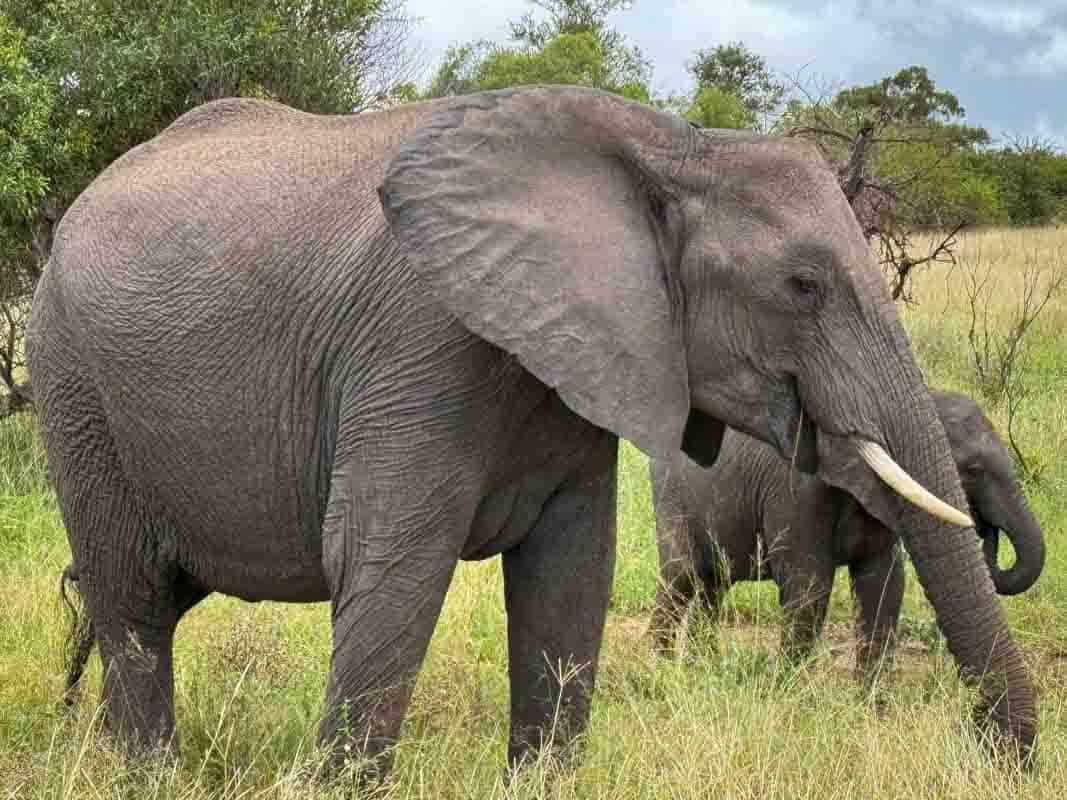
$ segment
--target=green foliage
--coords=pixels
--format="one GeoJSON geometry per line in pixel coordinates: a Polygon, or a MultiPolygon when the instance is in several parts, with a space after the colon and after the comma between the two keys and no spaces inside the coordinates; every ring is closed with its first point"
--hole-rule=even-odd
{"type": "Polygon", "coordinates": [[[1048,224],[1067,220],[1067,154],[1058,152],[1044,142],[1030,140],[1017,142],[1009,146],[976,154],[970,161],[969,165],[973,173],[996,184],[1008,220],[1014,224],[1048,224]]]}
{"type": "Polygon", "coordinates": [[[3,310],[0,328],[0,378],[11,387],[26,304],[50,250],[52,230],[67,206],[102,168],[134,146],[156,134],[183,113],[204,102],[224,97],[244,96],[274,99],[314,113],[349,113],[355,108],[412,98],[415,87],[380,75],[384,67],[401,67],[405,19],[398,15],[403,0],[115,0],[5,0],[0,18],[0,306],[3,310]]]}
{"type": "Polygon", "coordinates": [[[621,33],[607,27],[607,16],[619,10],[627,10],[630,5],[629,0],[527,0],[548,15],[547,19],[539,19],[530,11],[517,21],[509,22],[512,40],[536,49],[544,48],[553,38],[562,33],[592,33],[602,40],[609,49],[626,46],[621,33]]]}
{"type": "Polygon", "coordinates": [[[485,57],[492,47],[488,41],[449,46],[443,59],[422,96],[426,98],[436,98],[469,94],[480,90],[479,82],[480,78],[479,72],[485,57]]]}
{"type": "Polygon", "coordinates": [[[833,101],[834,108],[842,112],[856,115],[871,124],[892,125],[925,125],[933,121],[947,122],[964,117],[965,111],[954,94],[948,91],[937,89],[926,68],[919,66],[911,66],[872,84],[845,89],[837,94],[833,101]]]}
{"type": "MultiPolygon", "coordinates": [[[[748,118],[754,122],[762,115],[770,114],[778,109],[785,93],[785,85],[774,79],[763,58],[750,50],[741,42],[734,42],[708,49],[698,50],[688,68],[696,83],[694,104],[698,104],[705,89],[717,89],[720,97],[724,95],[738,99],[748,112],[748,118]]],[[[743,127],[739,125],[723,125],[718,127],[743,127]]]]}
{"type": "Polygon", "coordinates": [[[88,111],[100,144],[99,157],[106,161],[159,130],[186,110],[213,98],[244,95],[269,97],[305,110],[320,113],[346,113],[371,101],[363,87],[364,50],[386,4],[381,0],[342,0],[309,4],[302,0],[171,0],[53,0],[45,27],[56,48],[70,55],[67,109],[88,111]]]}
{"type": "Polygon", "coordinates": [[[593,32],[580,33],[560,33],[539,50],[523,50],[499,49],[488,56],[480,66],[477,84],[480,89],[494,89],[527,84],[570,84],[604,89],[633,99],[648,102],[648,88],[640,79],[613,71],[603,43],[593,32]]]}
{"type": "Polygon", "coordinates": [[[708,86],[698,90],[691,104],[683,115],[688,120],[707,128],[724,128],[735,129],[754,128],[757,122],[755,114],[744,103],[740,98],[715,86],[708,86]]]}
{"type": "MultiPolygon", "coordinates": [[[[1007,221],[1007,215],[1001,199],[999,183],[992,178],[975,171],[971,166],[979,156],[976,150],[954,148],[938,142],[915,140],[904,146],[899,145],[883,147],[874,169],[875,175],[887,184],[902,187],[898,192],[905,198],[901,214],[908,225],[950,226],[960,219],[971,224],[993,224],[1007,221]]],[[[930,125],[931,133],[937,133],[937,126],[930,125]]]]}
{"type": "Polygon", "coordinates": [[[504,46],[486,42],[469,43],[451,47],[435,73],[424,96],[429,98],[466,94],[470,92],[533,84],[568,84],[602,89],[645,103],[651,102],[649,65],[637,49],[627,44],[623,35],[607,26],[606,15],[625,5],[617,0],[540,0],[535,3],[549,18],[539,21],[530,13],[511,23],[513,46],[504,46]]]}
{"type": "Polygon", "coordinates": [[[51,124],[56,110],[58,89],[44,76],[33,70],[26,49],[26,34],[12,25],[10,20],[0,14],[0,110],[0,150],[6,154],[0,165],[0,207],[5,215],[22,218],[31,217],[49,188],[49,166],[63,159],[65,146],[61,135],[51,124]]]}
{"type": "Polygon", "coordinates": [[[965,110],[952,92],[938,88],[925,67],[911,66],[877,82],[841,90],[827,103],[790,102],[779,123],[780,129],[805,131],[816,137],[827,156],[844,170],[847,163],[861,161],[863,176],[888,189],[894,198],[892,226],[899,231],[920,226],[952,227],[961,221],[972,224],[1002,222],[1006,217],[998,182],[974,169],[975,160],[990,141],[987,131],[964,122],[965,110]]]}

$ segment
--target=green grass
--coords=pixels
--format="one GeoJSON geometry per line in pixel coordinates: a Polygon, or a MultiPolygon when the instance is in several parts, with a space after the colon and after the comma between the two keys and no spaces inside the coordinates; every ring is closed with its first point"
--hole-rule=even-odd
{"type": "MultiPolygon", "coordinates": [[[[918,584],[910,580],[902,625],[901,669],[881,717],[861,695],[847,668],[852,607],[841,575],[831,605],[831,633],[814,662],[799,670],[784,669],[773,658],[781,615],[771,585],[737,587],[730,595],[718,652],[697,651],[692,664],[657,662],[649,654],[644,632],[657,581],[653,517],[645,457],[627,444],[620,450],[619,549],[613,603],[585,759],[578,771],[555,777],[549,768],[532,768],[507,795],[501,781],[507,726],[506,642],[498,561],[461,565],[420,678],[399,750],[390,798],[673,798],[700,797],[758,798],[1003,798],[1010,777],[989,765],[963,725],[972,701],[940,646],[918,584]]],[[[0,422],[0,798],[279,798],[340,797],[312,780],[320,766],[313,746],[330,648],[326,606],[251,605],[213,596],[189,615],[179,631],[176,656],[177,710],[185,757],[180,764],[135,766],[121,762],[98,735],[99,660],[92,659],[87,698],[70,718],[58,712],[67,621],[57,597],[58,575],[70,557],[31,416],[0,422]]],[[[1067,784],[1067,491],[1067,301],[1064,294],[1033,328],[1028,375],[1034,393],[1018,424],[1017,439],[1044,471],[1029,493],[1051,546],[1046,572],[1031,593],[1003,601],[1040,690],[1041,768],[1023,792],[1033,798],[1060,797],[1067,784]]],[[[951,275],[932,269],[920,275],[905,321],[929,380],[936,386],[976,392],[966,344],[967,309],[959,267],[951,275]]],[[[997,265],[996,315],[1005,316],[1016,301],[1027,256],[1053,261],[1067,244],[1067,231],[989,232],[963,240],[964,265],[979,252],[997,265]]],[[[985,404],[994,422],[1005,424],[1004,409],[985,404]]]]}

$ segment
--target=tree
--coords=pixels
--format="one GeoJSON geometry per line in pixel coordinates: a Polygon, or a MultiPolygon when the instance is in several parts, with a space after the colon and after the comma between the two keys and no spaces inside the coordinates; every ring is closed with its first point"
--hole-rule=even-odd
{"type": "Polygon", "coordinates": [[[627,10],[631,5],[629,0],[527,0],[529,4],[539,8],[548,15],[548,19],[538,20],[533,12],[527,12],[517,21],[510,21],[511,40],[538,50],[544,47],[560,33],[578,34],[591,33],[602,39],[607,47],[621,49],[627,47],[623,35],[607,26],[607,17],[618,10],[627,10]]]}
{"type": "Polygon", "coordinates": [[[808,101],[792,100],[777,126],[780,131],[813,139],[837,170],[841,186],[868,238],[877,238],[883,265],[891,275],[893,296],[907,300],[910,277],[915,267],[939,261],[953,261],[954,238],[961,228],[976,221],[978,214],[996,215],[999,208],[995,185],[979,176],[967,174],[967,156],[989,141],[987,131],[963,123],[964,109],[953,93],[938,89],[924,67],[912,66],[874,83],[840,90],[827,102],[801,89],[808,101]],[[936,226],[944,235],[924,252],[917,252],[909,233],[919,226],[936,226]]]}
{"type": "Polygon", "coordinates": [[[885,127],[889,126],[914,125],[924,126],[933,121],[949,122],[962,118],[965,111],[954,94],[936,88],[925,67],[913,66],[899,70],[896,74],[869,85],[859,86],[843,90],[836,95],[833,101],[834,108],[844,114],[857,116],[857,124],[885,127]]]}
{"type": "Polygon", "coordinates": [[[0,379],[8,390],[7,411],[13,411],[27,406],[32,396],[27,383],[18,383],[17,371],[22,365],[22,335],[32,293],[51,248],[51,230],[59,215],[49,193],[56,183],[61,183],[79,157],[85,154],[87,144],[77,131],[56,123],[61,114],[59,85],[46,70],[38,68],[32,60],[30,38],[7,17],[0,14],[0,155],[0,253],[0,379]]]}
{"type": "Polygon", "coordinates": [[[687,66],[696,83],[695,104],[707,89],[717,89],[720,97],[725,95],[737,98],[746,110],[751,124],[744,127],[753,127],[778,110],[785,94],[786,85],[774,79],[763,58],[750,50],[740,41],[697,51],[693,60],[687,66]]]}
{"type": "Polygon", "coordinates": [[[714,86],[708,86],[697,91],[692,101],[682,114],[688,120],[706,128],[722,128],[735,129],[754,128],[757,123],[755,116],[739,97],[714,86]]]}
{"type": "Polygon", "coordinates": [[[0,260],[0,380],[12,391],[20,358],[22,324],[36,280],[50,252],[52,231],[68,205],[100,170],[131,147],[155,135],[184,112],[208,100],[234,96],[268,97],[311,112],[344,113],[387,104],[411,88],[407,82],[412,66],[403,44],[410,26],[401,0],[138,0],[5,0],[0,26],[0,260]]]}
{"type": "Polygon", "coordinates": [[[969,160],[973,173],[994,183],[998,188],[1005,215],[1012,224],[1049,224],[1067,219],[1067,155],[1057,151],[1051,144],[1035,138],[1020,138],[998,149],[977,153],[969,160]]]}
{"type": "Polygon", "coordinates": [[[424,96],[439,97],[528,84],[571,84],[603,89],[646,103],[652,99],[649,88],[651,68],[638,49],[626,43],[625,36],[607,25],[608,15],[629,5],[624,0],[528,0],[548,17],[540,19],[530,12],[517,21],[510,21],[512,46],[504,46],[482,41],[451,47],[435,73],[424,96]]]}

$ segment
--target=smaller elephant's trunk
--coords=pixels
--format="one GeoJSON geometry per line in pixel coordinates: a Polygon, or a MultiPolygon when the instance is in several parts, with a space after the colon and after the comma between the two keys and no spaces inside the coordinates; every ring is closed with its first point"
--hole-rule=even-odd
{"type": "Polygon", "coordinates": [[[1042,530],[1024,500],[1011,504],[1014,509],[1009,519],[999,520],[994,524],[979,514],[978,531],[983,540],[983,550],[996,591],[1001,595],[1017,595],[1030,589],[1042,573],[1045,560],[1045,544],[1042,530]],[[1005,534],[1012,545],[1015,555],[1015,563],[1007,569],[1000,568],[997,561],[999,538],[1001,531],[1005,534]]]}

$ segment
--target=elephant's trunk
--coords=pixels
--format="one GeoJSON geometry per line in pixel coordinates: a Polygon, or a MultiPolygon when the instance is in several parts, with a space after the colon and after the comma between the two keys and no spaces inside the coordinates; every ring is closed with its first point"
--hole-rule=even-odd
{"type": "Polygon", "coordinates": [[[1015,750],[1027,764],[1033,751],[1036,735],[1036,708],[1034,691],[1021,656],[1013,641],[1002,609],[994,592],[993,582],[973,531],[939,523],[920,511],[905,510],[900,530],[927,598],[935,610],[938,625],[965,681],[979,684],[982,698],[975,718],[984,727],[991,721],[1002,736],[1001,744],[1015,750]]]}
{"type": "MultiPolygon", "coordinates": [[[[1014,644],[974,530],[947,523],[903,499],[876,476],[858,452],[857,435],[835,435],[819,430],[819,476],[853,495],[867,510],[889,528],[899,531],[927,597],[935,611],[937,623],[965,681],[979,684],[982,698],[975,718],[997,732],[998,749],[1016,753],[1029,765],[1036,738],[1036,698],[1021,655],[1014,644]]],[[[895,382],[890,375],[880,411],[886,452],[921,486],[957,510],[968,508],[946,435],[916,368],[905,361],[895,382]]]]}
{"type": "MultiPolygon", "coordinates": [[[[1000,744],[1017,753],[1029,764],[1036,736],[1036,698],[1022,657],[1014,643],[973,529],[947,525],[909,504],[898,503],[898,527],[926,595],[934,609],[939,626],[965,680],[979,685],[982,697],[975,716],[984,729],[989,722],[999,734],[1000,744]]],[[[890,445],[920,483],[957,508],[968,508],[947,440],[936,420],[932,400],[926,395],[912,400],[916,413],[912,421],[896,419],[890,445]]]]}
{"type": "Polygon", "coordinates": [[[1045,544],[1042,530],[1028,506],[1019,489],[1020,497],[1003,507],[1010,509],[1006,514],[991,515],[995,521],[979,512],[978,531],[983,540],[983,548],[990,574],[997,592],[1002,595],[1017,595],[1030,589],[1042,573],[1045,560],[1045,544]],[[1015,563],[1007,569],[1000,568],[997,562],[999,535],[1002,531],[1011,543],[1015,554],[1015,563]]]}

